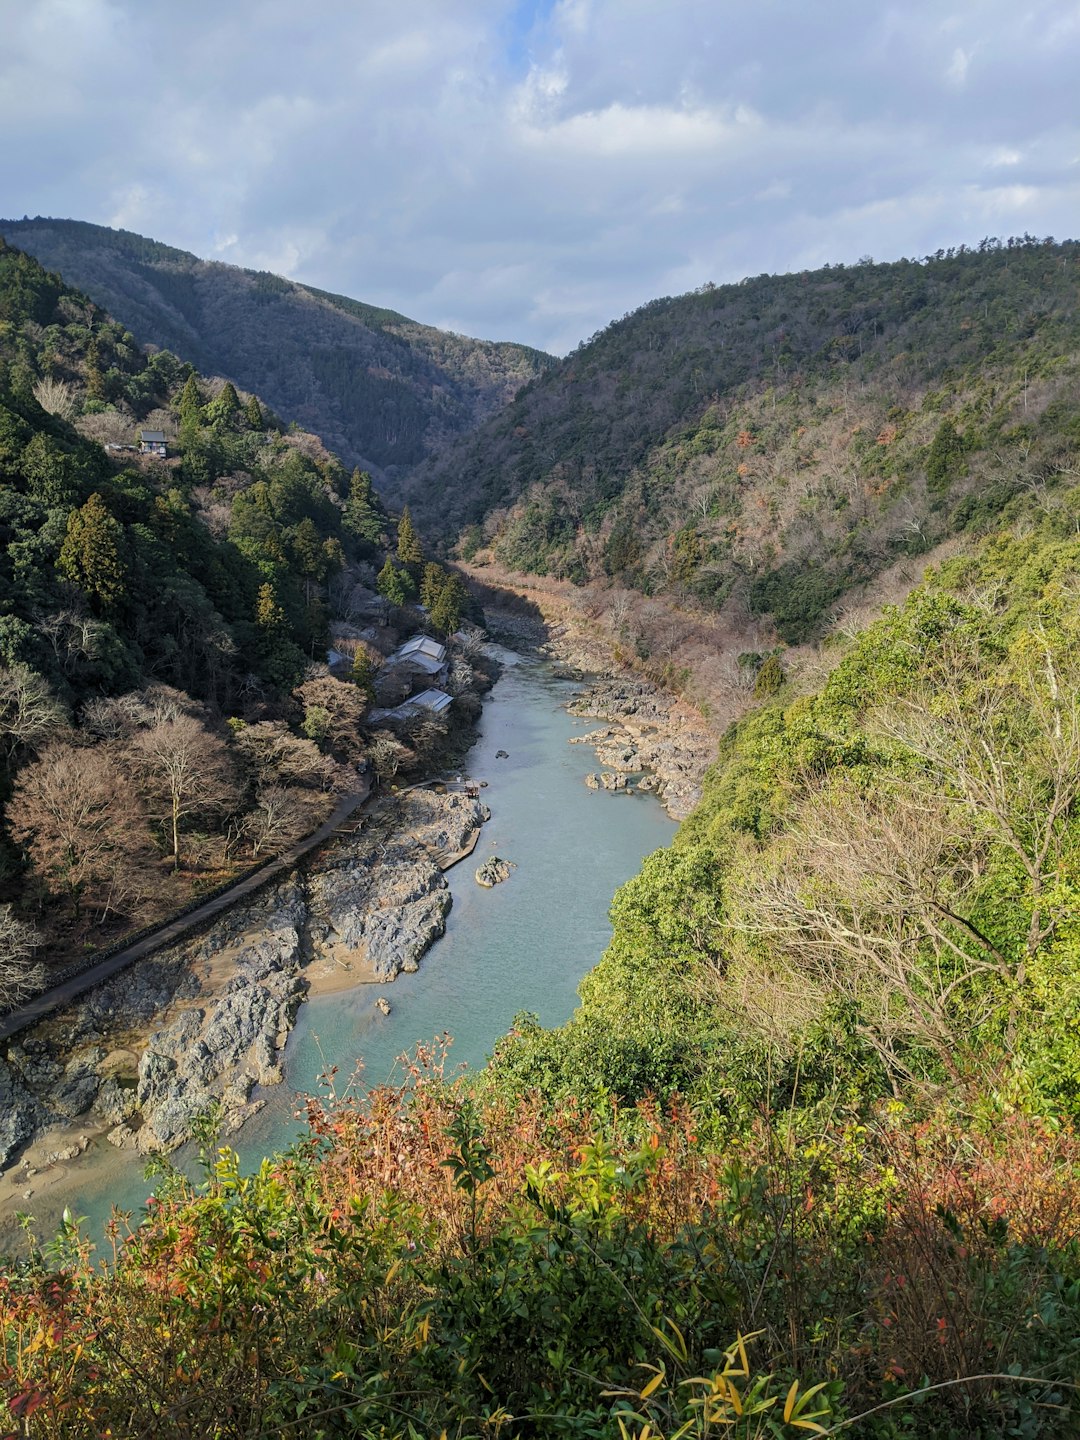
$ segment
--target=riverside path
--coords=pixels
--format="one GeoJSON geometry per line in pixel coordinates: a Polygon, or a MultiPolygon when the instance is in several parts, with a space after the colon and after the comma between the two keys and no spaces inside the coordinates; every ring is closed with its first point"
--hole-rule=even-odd
{"type": "Polygon", "coordinates": [[[298,842],[281,856],[240,879],[196,908],[164,924],[139,940],[53,987],[0,1019],[0,1043],[39,1021],[138,960],[178,940],[296,865],[305,854],[332,837],[339,827],[361,807],[370,795],[371,781],[364,775],[359,788],[345,796],[322,826],[298,842]]]}

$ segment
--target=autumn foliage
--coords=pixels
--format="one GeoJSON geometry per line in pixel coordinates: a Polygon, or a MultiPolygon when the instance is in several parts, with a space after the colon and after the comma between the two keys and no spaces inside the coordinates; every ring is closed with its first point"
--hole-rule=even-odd
{"type": "MultiPolygon", "coordinates": [[[[1017,1118],[965,1135],[943,1118],[914,1126],[894,1106],[869,1129],[835,1122],[812,1134],[774,1118],[722,1139],[699,1136],[696,1116],[677,1102],[590,1114],[582,1106],[476,1100],[444,1080],[437,1051],[420,1055],[403,1087],[307,1104],[308,1136],[295,1151],[243,1177],[230,1150],[210,1152],[204,1186],[167,1176],[136,1231],[117,1221],[109,1266],[97,1269],[75,1226],[3,1282],[0,1303],[8,1432],[42,1437],[463,1434],[703,1434],[791,1436],[824,1432],[833,1423],[940,1380],[951,1382],[923,1404],[924,1436],[1001,1434],[1026,1403],[1069,1407],[1054,1350],[1080,1325],[1076,1272],[1080,1144],[1017,1118]]],[[[1035,1426],[1010,1433],[1058,1434],[1035,1426]]]]}

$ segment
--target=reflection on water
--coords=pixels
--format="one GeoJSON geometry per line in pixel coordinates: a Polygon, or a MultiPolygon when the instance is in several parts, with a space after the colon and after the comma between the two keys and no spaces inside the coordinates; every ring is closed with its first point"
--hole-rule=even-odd
{"type": "MultiPolygon", "coordinates": [[[[490,782],[483,795],[492,812],[473,856],[448,873],[454,900],[445,937],[424,956],[418,973],[384,986],[365,986],[304,1004],[286,1052],[286,1083],[263,1093],[268,1103],[234,1142],[249,1165],[297,1135],[296,1094],[314,1091],[326,1066],[337,1066],[340,1085],[362,1060],[365,1084],[375,1084],[394,1075],[396,1056],[446,1031],[454,1037],[451,1060],[479,1066],[519,1009],[535,1011],[546,1025],[562,1023],[574,1009],[578,981],[598,959],[610,934],[607,912],[614,890],[637,870],[645,854],[668,842],[675,828],[654,798],[588,790],[582,779],[595,760],[590,748],[568,745],[569,737],[591,728],[561,708],[577,688],[540,663],[525,661],[508,665],[484,707],[481,736],[468,758],[468,774],[490,782]],[[493,853],[516,863],[510,880],[488,891],[472,878],[477,864],[493,853]],[[380,994],[393,1006],[388,1018],[374,1008],[380,994]]],[[[94,1234],[113,1203],[136,1209],[150,1192],[138,1159],[114,1152],[102,1141],[61,1203],[90,1218],[94,1234]]],[[[49,1232],[49,1217],[41,1212],[41,1231],[49,1232]]]]}

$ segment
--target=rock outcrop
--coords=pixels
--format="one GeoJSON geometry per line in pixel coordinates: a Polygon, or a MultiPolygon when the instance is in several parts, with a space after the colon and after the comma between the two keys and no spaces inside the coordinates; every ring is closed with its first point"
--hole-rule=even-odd
{"type": "Polygon", "coordinates": [[[144,1153],[172,1149],[191,1137],[201,1114],[218,1105],[226,1134],[236,1129],[265,1102],[255,1092],[282,1079],[282,1052],[309,984],[312,963],[327,962],[347,969],[356,982],[392,980],[400,971],[414,971],[427,947],[443,932],[451,898],[441,866],[468,849],[490,812],[476,798],[415,791],[380,805],[359,834],[327,851],[307,869],[268,887],[223,914],[207,931],[135,964],[14,1042],[0,1065],[0,1170],[48,1126],[84,1115],[107,1131],[112,1144],[144,1153]]]}
{"type": "Polygon", "coordinates": [[[492,856],[476,869],[475,878],[478,884],[485,888],[490,888],[507,880],[515,867],[512,862],[507,861],[497,856],[492,856]]]}

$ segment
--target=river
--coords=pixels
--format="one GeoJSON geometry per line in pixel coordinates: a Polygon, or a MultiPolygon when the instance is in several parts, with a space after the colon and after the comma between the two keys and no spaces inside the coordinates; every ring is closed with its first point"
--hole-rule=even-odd
{"type": "MultiPolygon", "coordinates": [[[[296,1095],[314,1092],[326,1067],[336,1066],[338,1091],[363,1063],[363,1084],[372,1085],[394,1077],[399,1055],[445,1032],[453,1037],[452,1064],[481,1065],[518,1010],[534,1011],[547,1026],[562,1023],[575,1007],[578,981],[598,960],[610,936],[608,909],[615,889],[638,871],[645,855],[670,841],[675,827],[655,798],[589,790],[583,775],[595,766],[592,749],[567,743],[593,726],[570,716],[563,707],[580,686],[558,677],[546,663],[499,651],[505,669],[485,703],[478,737],[462,772],[489,782],[482,794],[492,813],[473,855],[448,873],[453,899],[446,932],[421,961],[419,971],[383,986],[366,985],[309,1001],[302,1008],[285,1052],[285,1084],[261,1092],[268,1104],[232,1141],[247,1166],[287,1144],[298,1132],[296,1095]],[[475,884],[474,871],[482,859],[496,853],[517,866],[508,881],[488,891],[475,884]],[[385,1017],[374,1005],[382,995],[393,1011],[385,1017]]],[[[97,1238],[113,1204],[137,1212],[153,1185],[143,1178],[143,1161],[98,1141],[77,1163],[63,1200],[97,1238]]],[[[37,1213],[39,1236],[54,1231],[56,1214],[37,1213]]]]}

